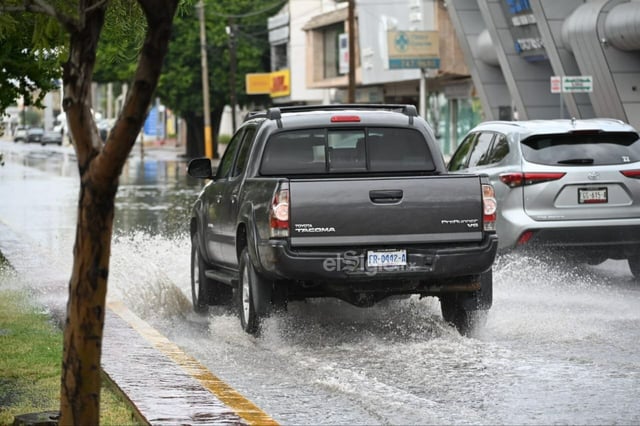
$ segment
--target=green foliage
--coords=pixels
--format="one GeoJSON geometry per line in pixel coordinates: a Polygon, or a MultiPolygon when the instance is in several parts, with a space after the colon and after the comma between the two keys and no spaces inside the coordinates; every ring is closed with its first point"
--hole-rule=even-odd
{"type": "MultiPolygon", "coordinates": [[[[61,66],[68,54],[69,36],[57,19],[44,14],[19,11],[25,2],[21,0],[0,0],[0,81],[0,115],[20,97],[25,97],[31,105],[42,107],[41,101],[46,93],[55,87],[62,74],[61,66]]],[[[100,40],[94,77],[95,82],[129,82],[136,65],[138,53],[144,37],[146,22],[137,2],[128,0],[110,0],[100,40]]],[[[48,3],[58,11],[71,18],[77,17],[77,3],[66,0],[49,0],[48,3]]],[[[182,0],[178,12],[193,9],[194,0],[182,0]]]]}
{"type": "MultiPolygon", "coordinates": [[[[222,110],[223,106],[230,103],[230,71],[229,38],[226,29],[232,17],[236,26],[237,65],[235,93],[238,105],[262,104],[269,98],[262,96],[247,96],[245,88],[245,74],[250,73],[269,72],[269,46],[267,38],[267,18],[276,13],[283,1],[273,1],[267,4],[259,3],[259,10],[265,13],[256,13],[256,2],[252,0],[206,0],[205,5],[205,13],[211,109],[222,110]]],[[[172,40],[164,66],[158,89],[159,95],[168,106],[179,114],[193,114],[202,116],[203,107],[199,24],[197,8],[185,9],[175,18],[172,40]]]]}
{"type": "MultiPolygon", "coordinates": [[[[41,102],[47,92],[56,87],[57,81],[61,75],[61,57],[65,52],[66,35],[57,21],[48,17],[24,12],[18,13],[8,13],[0,12],[0,79],[0,114],[4,112],[8,106],[13,105],[19,97],[23,97],[29,105],[42,106],[41,102]]],[[[0,5],[0,9],[11,6],[15,2],[3,1],[0,5]]]]}
{"type": "Polygon", "coordinates": [[[93,78],[95,82],[101,83],[114,82],[129,82],[133,76],[137,62],[138,54],[143,42],[146,29],[146,22],[137,2],[125,1],[120,0],[115,2],[108,8],[102,33],[99,42],[93,78]]]}

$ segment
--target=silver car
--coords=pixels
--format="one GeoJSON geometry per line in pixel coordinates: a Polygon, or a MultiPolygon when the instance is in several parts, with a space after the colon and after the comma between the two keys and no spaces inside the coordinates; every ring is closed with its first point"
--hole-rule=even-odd
{"type": "Polygon", "coordinates": [[[548,249],[557,248],[564,254],[578,255],[589,263],[596,264],[608,259],[627,259],[633,275],[640,279],[640,141],[638,133],[633,127],[618,120],[608,119],[565,120],[499,121],[481,123],[467,134],[449,162],[448,168],[452,172],[486,173],[494,186],[498,203],[497,229],[500,251],[522,248],[548,249]]]}

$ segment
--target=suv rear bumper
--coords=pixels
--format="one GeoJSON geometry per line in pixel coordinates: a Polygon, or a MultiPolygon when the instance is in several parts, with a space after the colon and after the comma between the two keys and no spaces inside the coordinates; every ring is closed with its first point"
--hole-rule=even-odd
{"type": "Polygon", "coordinates": [[[515,249],[522,250],[544,248],[561,248],[573,253],[597,253],[608,258],[619,259],[627,258],[629,253],[640,253],[640,218],[624,219],[590,220],[535,221],[523,214],[516,215],[505,215],[504,221],[498,221],[498,232],[500,240],[500,249],[507,251],[515,249]],[[519,244],[520,239],[526,232],[531,232],[530,238],[524,244],[519,244]]]}
{"type": "Polygon", "coordinates": [[[521,249],[535,249],[554,248],[566,250],[574,254],[595,255],[615,259],[625,259],[631,256],[640,254],[640,224],[630,226],[606,226],[559,228],[532,229],[532,236],[528,242],[516,248],[521,249]]]}
{"type": "Polygon", "coordinates": [[[453,247],[439,248],[435,246],[424,246],[392,247],[400,249],[407,248],[407,266],[367,269],[364,264],[367,248],[358,247],[322,248],[300,250],[290,247],[286,240],[265,240],[257,246],[261,272],[270,278],[302,281],[347,282],[363,280],[373,281],[402,280],[445,280],[449,278],[480,274],[490,269],[495,258],[498,246],[498,240],[496,234],[490,234],[482,242],[475,244],[462,244],[453,247]]]}

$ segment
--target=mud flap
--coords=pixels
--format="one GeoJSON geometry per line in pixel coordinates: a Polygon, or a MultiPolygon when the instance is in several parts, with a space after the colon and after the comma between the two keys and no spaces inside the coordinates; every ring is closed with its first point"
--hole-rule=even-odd
{"type": "MultiPolygon", "coordinates": [[[[270,313],[272,294],[272,290],[273,282],[263,279],[255,279],[251,280],[250,279],[251,291],[254,297],[252,298],[256,314],[260,317],[262,317],[270,313]]],[[[255,268],[252,268],[256,275],[255,268]]]]}
{"type": "Polygon", "coordinates": [[[489,310],[492,305],[492,288],[493,286],[492,271],[491,269],[480,275],[481,289],[470,293],[458,293],[457,297],[462,308],[466,311],[485,310],[489,310]]]}

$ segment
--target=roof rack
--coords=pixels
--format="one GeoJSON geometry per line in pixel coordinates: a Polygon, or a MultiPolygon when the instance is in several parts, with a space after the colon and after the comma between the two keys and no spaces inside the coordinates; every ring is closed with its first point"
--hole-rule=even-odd
{"type": "Polygon", "coordinates": [[[255,111],[251,111],[246,114],[243,121],[247,121],[256,118],[266,117],[266,111],[262,110],[257,110],[255,111]]]}
{"type": "Polygon", "coordinates": [[[368,110],[366,109],[379,110],[381,109],[398,111],[403,113],[408,116],[418,116],[417,111],[414,105],[406,104],[323,104],[317,105],[301,105],[293,106],[273,107],[269,109],[271,111],[278,110],[282,112],[302,112],[322,110],[346,110],[353,109],[368,110]]]}
{"type": "Polygon", "coordinates": [[[245,116],[244,121],[256,118],[266,118],[270,120],[276,120],[280,129],[282,126],[282,113],[321,111],[332,111],[357,110],[384,110],[400,112],[409,117],[409,124],[413,125],[413,118],[419,116],[415,106],[410,104],[327,104],[321,105],[304,105],[275,107],[271,107],[266,110],[251,111],[245,116]]]}
{"type": "MultiPolygon", "coordinates": [[[[301,105],[293,106],[273,107],[269,108],[265,114],[267,119],[278,121],[278,127],[282,127],[281,122],[282,113],[301,112],[322,111],[363,110],[385,110],[401,112],[409,117],[409,123],[413,125],[413,118],[418,116],[417,110],[415,106],[410,104],[328,104],[322,105],[301,105]]],[[[258,112],[256,116],[261,115],[258,112]]]]}

